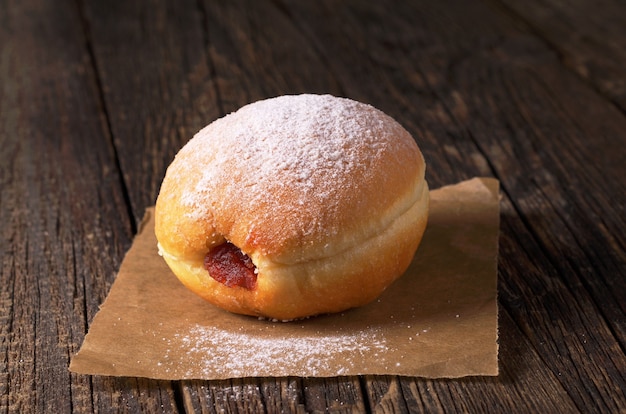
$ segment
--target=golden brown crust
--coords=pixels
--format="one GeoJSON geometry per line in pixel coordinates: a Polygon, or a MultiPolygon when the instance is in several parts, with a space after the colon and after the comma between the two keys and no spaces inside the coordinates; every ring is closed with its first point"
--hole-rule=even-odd
{"type": "Polygon", "coordinates": [[[156,235],[166,261],[185,285],[209,301],[230,311],[281,319],[291,319],[319,313],[335,312],[369,302],[406,269],[418,245],[425,227],[428,207],[428,190],[424,178],[424,161],[415,141],[397,122],[369,105],[330,96],[301,95],[282,97],[256,102],[212,123],[197,134],[179,153],[167,171],[156,205],[156,235]],[[203,268],[202,260],[211,247],[229,240],[251,258],[258,270],[257,288],[253,290],[227,287],[212,279],[203,268]]]}

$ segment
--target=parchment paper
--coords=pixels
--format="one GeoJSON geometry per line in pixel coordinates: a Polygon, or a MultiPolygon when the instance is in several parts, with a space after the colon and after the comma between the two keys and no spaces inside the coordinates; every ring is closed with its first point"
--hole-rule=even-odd
{"type": "Polygon", "coordinates": [[[362,374],[390,374],[439,378],[498,374],[497,313],[497,256],[499,225],[498,183],[495,179],[477,178],[432,191],[428,226],[421,245],[409,270],[376,301],[366,306],[335,315],[321,316],[293,322],[276,322],[231,314],[213,307],[183,287],[157,253],[153,225],[153,209],[148,209],[140,230],[124,260],[110,293],[94,319],[80,350],[71,361],[70,370],[77,373],[118,376],[132,376],[174,380],[277,376],[325,377],[362,374]]]}

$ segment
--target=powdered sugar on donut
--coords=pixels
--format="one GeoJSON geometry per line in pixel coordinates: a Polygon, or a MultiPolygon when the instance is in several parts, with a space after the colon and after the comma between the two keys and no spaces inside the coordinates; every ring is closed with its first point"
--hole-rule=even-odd
{"type": "Polygon", "coordinates": [[[322,237],[332,239],[345,227],[381,214],[389,206],[389,200],[377,200],[377,192],[383,187],[396,186],[398,194],[404,194],[411,184],[388,181],[379,169],[418,168],[414,160],[421,158],[415,142],[399,124],[385,114],[369,105],[328,95],[297,95],[279,97],[253,103],[212,123],[199,132],[181,151],[171,168],[179,174],[196,174],[182,190],[181,201],[190,220],[201,220],[207,217],[221,217],[220,222],[215,224],[217,231],[241,239],[240,244],[249,244],[252,248],[262,245],[267,255],[280,248],[281,243],[313,243],[322,237]],[[261,234],[254,230],[261,223],[272,230],[261,234]]]}

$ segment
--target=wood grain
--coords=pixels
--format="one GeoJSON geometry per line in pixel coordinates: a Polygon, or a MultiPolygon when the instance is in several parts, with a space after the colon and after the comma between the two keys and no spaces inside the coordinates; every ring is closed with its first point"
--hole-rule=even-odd
{"type": "Polygon", "coordinates": [[[497,1],[317,1],[105,1],[0,1],[0,255],[0,412],[204,412],[626,412],[626,241],[625,236],[626,110],[624,79],[625,6],[619,2],[497,1]],[[503,183],[499,273],[500,337],[500,377],[443,380],[398,377],[268,378],[171,382],[132,378],[87,377],[68,373],[67,366],[110,287],[145,207],[154,203],[164,171],[178,149],[201,127],[246,103],[270,96],[299,92],[332,93],[371,103],[396,118],[415,136],[426,157],[431,188],[479,175],[495,176],[503,183]]]}
{"type": "Polygon", "coordinates": [[[114,407],[140,407],[156,411],[165,401],[172,407],[171,388],[149,381],[97,378],[72,375],[67,369],[70,357],[78,350],[90,322],[106,295],[125,250],[130,246],[132,233],[114,153],[85,42],[80,17],[74,3],[32,2],[0,6],[8,11],[0,28],[1,69],[3,81],[0,87],[0,168],[2,273],[0,287],[0,337],[1,373],[0,412],[86,412],[94,410],[110,410],[114,407]]]}
{"type": "Polygon", "coordinates": [[[626,111],[626,41],[624,37],[626,25],[626,14],[623,9],[623,3],[613,0],[589,2],[582,1],[572,2],[551,1],[551,2],[504,0],[502,2],[509,11],[524,21],[533,32],[555,51],[563,65],[572,70],[623,111],[626,111]]]}

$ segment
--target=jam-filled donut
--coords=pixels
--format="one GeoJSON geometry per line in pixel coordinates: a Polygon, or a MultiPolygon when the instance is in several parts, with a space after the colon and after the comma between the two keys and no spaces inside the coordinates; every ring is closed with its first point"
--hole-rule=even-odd
{"type": "Polygon", "coordinates": [[[206,126],[183,147],[167,170],[156,204],[155,227],[160,252],[173,272],[186,287],[208,301],[230,312],[287,320],[340,311],[363,305],[373,300],[406,270],[419,244],[426,225],[428,212],[428,187],[424,178],[425,164],[421,153],[411,135],[390,117],[370,105],[328,95],[298,95],[273,98],[252,103],[206,126]]]}

